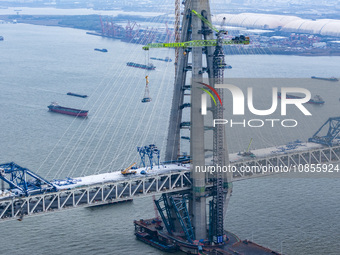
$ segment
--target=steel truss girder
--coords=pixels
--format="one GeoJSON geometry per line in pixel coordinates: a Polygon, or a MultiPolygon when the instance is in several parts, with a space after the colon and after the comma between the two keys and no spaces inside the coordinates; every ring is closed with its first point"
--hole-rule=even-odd
{"type": "MultiPolygon", "coordinates": [[[[293,166],[306,165],[317,164],[334,163],[340,161],[340,145],[337,146],[329,147],[324,146],[306,151],[295,152],[272,155],[262,158],[254,158],[236,162],[231,163],[231,167],[235,166],[237,170],[233,175],[233,181],[246,179],[254,177],[265,176],[277,173],[269,166],[279,166],[291,168],[291,172],[294,172],[293,166]],[[243,166],[253,167],[260,170],[265,166],[272,171],[265,172],[261,171],[257,172],[251,171],[241,171],[241,167],[245,167],[243,166]]],[[[296,169],[295,172],[298,172],[296,169]]]]}
{"type": "Polygon", "coordinates": [[[104,183],[98,184],[66,190],[60,190],[57,192],[46,193],[22,197],[12,197],[0,200],[0,220],[20,219],[24,216],[33,216],[33,215],[79,207],[88,207],[107,204],[134,199],[134,198],[144,196],[150,196],[154,194],[159,194],[171,192],[178,192],[187,190],[191,188],[191,181],[189,175],[189,170],[184,171],[176,171],[159,175],[131,178],[121,181],[104,183]]]}

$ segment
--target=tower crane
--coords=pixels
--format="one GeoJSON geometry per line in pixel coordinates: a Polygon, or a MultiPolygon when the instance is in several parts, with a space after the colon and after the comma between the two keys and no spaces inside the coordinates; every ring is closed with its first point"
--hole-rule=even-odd
{"type": "Polygon", "coordinates": [[[235,37],[231,40],[222,40],[221,36],[223,35],[221,34],[227,34],[227,31],[223,30],[219,30],[214,27],[205,17],[198,13],[194,10],[192,10],[192,13],[199,17],[204,23],[206,23],[209,28],[216,32],[217,40],[194,40],[185,42],[163,43],[151,43],[144,46],[143,47],[144,50],[148,50],[151,48],[180,48],[199,47],[203,47],[216,46],[219,44],[224,45],[241,44],[245,45],[249,44],[249,37],[243,36],[245,35],[240,35],[239,37],[235,37]]]}

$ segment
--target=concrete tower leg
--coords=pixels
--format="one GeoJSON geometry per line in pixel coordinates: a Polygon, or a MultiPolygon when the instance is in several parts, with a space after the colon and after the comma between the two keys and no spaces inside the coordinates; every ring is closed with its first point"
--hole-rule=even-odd
{"type": "MultiPolygon", "coordinates": [[[[165,161],[177,160],[178,156],[180,152],[180,126],[182,119],[182,109],[180,108],[183,103],[184,99],[184,87],[186,84],[186,73],[185,68],[188,64],[188,54],[185,53],[183,48],[179,48],[179,57],[176,69],[176,74],[173,94],[172,105],[170,115],[166,150],[165,155],[165,161]]],[[[185,11],[183,17],[182,23],[181,42],[189,41],[191,36],[191,18],[188,14],[191,7],[191,2],[186,0],[185,7],[185,11]]]]}
{"type": "MultiPolygon", "coordinates": [[[[193,197],[192,206],[193,220],[193,224],[195,228],[195,233],[196,239],[207,239],[207,215],[205,185],[206,187],[206,174],[203,172],[196,172],[196,166],[201,167],[205,165],[204,138],[204,121],[203,116],[201,113],[201,100],[202,90],[198,89],[202,86],[197,82],[202,82],[203,67],[202,58],[202,48],[198,47],[194,47],[192,50],[192,78],[191,101],[191,130],[190,135],[191,139],[190,148],[190,152],[192,159],[193,197]]],[[[202,22],[200,18],[193,14],[192,19],[192,40],[202,40],[202,22]]],[[[208,8],[209,4],[209,1],[197,0],[192,2],[192,9],[201,14],[204,7],[205,7],[209,13],[205,13],[210,17],[210,13],[208,8]]]]}

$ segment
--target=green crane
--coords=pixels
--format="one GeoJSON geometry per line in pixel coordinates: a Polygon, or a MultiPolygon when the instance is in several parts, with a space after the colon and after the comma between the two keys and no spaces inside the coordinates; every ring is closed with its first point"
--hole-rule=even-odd
{"type": "MultiPolygon", "coordinates": [[[[150,43],[143,47],[144,50],[148,50],[151,48],[178,48],[199,47],[218,46],[218,41],[221,38],[221,34],[227,34],[227,32],[223,30],[219,30],[214,27],[205,17],[198,13],[194,10],[192,10],[192,13],[199,17],[203,22],[207,24],[209,28],[216,32],[217,38],[218,40],[195,40],[191,41],[174,43],[150,43]]],[[[246,37],[242,35],[241,36],[233,38],[232,40],[220,40],[223,46],[224,45],[241,44],[245,45],[249,44],[249,37],[246,37]]]]}

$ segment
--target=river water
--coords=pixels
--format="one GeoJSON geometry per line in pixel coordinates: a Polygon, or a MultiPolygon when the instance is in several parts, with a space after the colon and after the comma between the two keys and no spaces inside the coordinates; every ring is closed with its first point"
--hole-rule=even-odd
{"type": "MultiPolygon", "coordinates": [[[[37,26],[21,24],[0,24],[0,34],[6,39],[0,43],[0,127],[0,163],[13,161],[49,179],[81,176],[118,170],[138,160],[136,146],[154,143],[164,152],[171,101],[174,68],[172,63],[152,62],[157,66],[156,71],[149,72],[125,66],[128,61],[143,63],[151,56],[163,57],[175,55],[172,50],[162,49],[144,53],[139,45],[87,35],[85,31],[66,28],[37,26]],[[47,105],[54,100],[65,106],[89,109],[88,119],[76,119],[72,117],[48,112],[47,105]],[[150,104],[139,103],[144,94],[145,75],[150,75],[150,93],[153,100],[150,104]],[[68,91],[90,95],[86,99],[71,97],[66,95],[68,91]],[[108,48],[108,53],[97,52],[93,48],[108,48]]],[[[235,183],[227,214],[226,228],[244,239],[248,239],[286,254],[339,254],[340,223],[339,219],[340,183],[339,178],[332,178],[326,175],[321,178],[260,178],[235,183]]],[[[129,203],[92,209],[78,209],[41,216],[26,218],[21,222],[14,221],[1,223],[1,254],[160,254],[157,250],[135,240],[133,233],[133,220],[155,216],[151,198],[142,198],[129,203]]],[[[227,56],[227,62],[234,67],[226,72],[228,77],[295,78],[308,78],[313,75],[329,77],[339,75],[340,57],[310,57],[262,55],[252,55],[240,56],[227,56]]],[[[312,87],[312,94],[320,94],[327,102],[321,107],[307,106],[313,114],[313,119],[302,119],[301,125],[294,130],[274,129],[257,130],[252,133],[249,129],[231,129],[227,130],[229,150],[235,152],[247,148],[250,138],[254,138],[253,147],[276,146],[296,139],[307,140],[328,117],[339,115],[339,83],[323,83],[312,87]]]]}

